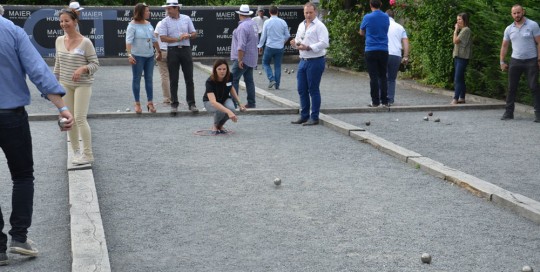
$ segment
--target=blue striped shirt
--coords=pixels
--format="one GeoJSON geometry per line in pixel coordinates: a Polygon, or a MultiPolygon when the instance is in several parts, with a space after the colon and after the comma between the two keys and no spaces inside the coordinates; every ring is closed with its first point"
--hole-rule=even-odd
{"type": "Polygon", "coordinates": [[[269,19],[264,22],[262,34],[257,48],[262,48],[266,44],[267,47],[275,49],[280,49],[284,48],[284,43],[289,39],[290,35],[287,23],[276,15],[272,15],[270,19],[269,19]]]}
{"type": "Polygon", "coordinates": [[[26,83],[26,75],[28,75],[30,80],[36,85],[37,89],[41,92],[43,97],[49,94],[55,94],[64,95],[65,92],[41,56],[32,44],[28,36],[23,29],[15,25],[10,21],[0,16],[0,48],[0,109],[14,109],[23,106],[29,105],[31,98],[29,89],[26,83]]]}
{"type": "Polygon", "coordinates": [[[254,67],[257,65],[258,55],[257,45],[258,41],[258,34],[257,27],[255,22],[249,18],[247,18],[238,22],[238,26],[233,32],[233,36],[231,44],[231,55],[230,53],[231,60],[238,60],[238,50],[244,51],[243,63],[250,67],[254,67]]]}
{"type": "MultiPolygon", "coordinates": [[[[196,32],[196,30],[190,17],[189,16],[180,14],[178,19],[175,19],[169,16],[165,17],[162,22],[160,26],[157,30],[160,36],[167,36],[173,38],[179,38],[181,34],[190,34],[196,32]]],[[[169,43],[168,42],[168,46],[190,46],[190,39],[185,39],[179,42],[169,43]]]]}

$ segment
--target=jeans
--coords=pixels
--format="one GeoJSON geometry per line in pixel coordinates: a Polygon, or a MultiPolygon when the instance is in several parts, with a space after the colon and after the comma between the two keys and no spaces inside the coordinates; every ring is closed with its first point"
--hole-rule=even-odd
{"type": "Polygon", "coordinates": [[[145,88],[146,92],[148,101],[153,101],[153,71],[155,63],[154,57],[146,57],[134,56],[135,60],[136,60],[136,64],[132,65],[132,72],[133,76],[132,85],[132,89],[135,101],[136,102],[140,102],[140,85],[141,77],[144,70],[144,74],[145,88]]]}
{"type": "Polygon", "coordinates": [[[297,87],[300,99],[300,107],[301,105],[300,117],[302,120],[306,120],[310,119],[315,120],[319,120],[319,115],[321,102],[320,87],[321,78],[325,68],[325,57],[300,61],[297,73],[297,87]],[[311,107],[311,115],[310,112],[310,105],[311,107]]]}
{"type": "Polygon", "coordinates": [[[365,54],[365,58],[368,71],[370,79],[370,86],[372,102],[373,105],[388,104],[387,94],[388,88],[387,77],[388,51],[366,51],[365,54]]]}
{"type": "Polygon", "coordinates": [[[454,60],[454,67],[455,71],[454,78],[454,87],[455,91],[454,98],[456,100],[461,99],[465,99],[466,86],[465,81],[465,76],[466,68],[468,64],[468,59],[458,58],[460,57],[455,57],[454,60]]]}
{"type": "MultiPolygon", "coordinates": [[[[20,242],[25,242],[27,237],[28,229],[31,225],[33,209],[34,184],[32,143],[30,129],[28,121],[28,115],[22,106],[16,112],[8,113],[0,113],[0,145],[5,155],[13,183],[12,192],[12,210],[10,218],[11,229],[9,232],[13,239],[20,242]]],[[[0,208],[0,252],[5,252],[7,247],[7,235],[3,233],[4,221],[2,213],[0,208]]]]}
{"type": "Polygon", "coordinates": [[[276,81],[275,89],[279,89],[281,76],[281,68],[282,60],[284,52],[284,48],[278,49],[271,48],[267,46],[264,51],[263,58],[262,57],[263,67],[269,81],[276,81]],[[270,63],[273,58],[274,62],[274,73],[272,70],[270,63]]]}
{"type": "Polygon", "coordinates": [[[523,60],[511,58],[509,66],[509,88],[507,97],[506,102],[506,112],[514,112],[515,104],[515,98],[518,88],[520,78],[523,73],[527,78],[528,86],[533,94],[534,100],[534,105],[535,113],[540,113],[540,97],[538,81],[539,73],[539,68],[537,62],[537,58],[523,60]]]}
{"type": "Polygon", "coordinates": [[[402,59],[401,56],[391,55],[388,56],[387,71],[387,83],[388,81],[387,93],[388,103],[394,103],[395,91],[396,81],[399,69],[400,64],[402,59]]]}
{"type": "Polygon", "coordinates": [[[246,105],[249,107],[256,107],[255,92],[255,85],[253,75],[253,68],[248,66],[244,64],[244,68],[242,70],[238,65],[238,61],[234,60],[231,68],[231,72],[233,75],[233,80],[232,84],[239,96],[239,82],[241,77],[243,76],[246,87],[247,95],[247,99],[248,103],[246,105]]]}
{"type": "Polygon", "coordinates": [[[188,106],[194,106],[195,104],[194,88],[193,73],[193,67],[192,54],[191,47],[187,46],[182,48],[174,47],[168,47],[167,54],[167,62],[170,82],[171,104],[172,107],[178,107],[179,104],[178,99],[178,89],[180,66],[182,70],[186,87],[186,101],[188,104],[188,106]]]}
{"type": "MultiPolygon", "coordinates": [[[[208,112],[213,113],[214,113],[214,125],[218,128],[222,127],[226,122],[229,119],[228,114],[220,111],[215,108],[210,101],[204,101],[204,106],[208,112]]],[[[235,110],[234,104],[231,98],[228,98],[223,104],[225,107],[234,112],[235,110]]]]}

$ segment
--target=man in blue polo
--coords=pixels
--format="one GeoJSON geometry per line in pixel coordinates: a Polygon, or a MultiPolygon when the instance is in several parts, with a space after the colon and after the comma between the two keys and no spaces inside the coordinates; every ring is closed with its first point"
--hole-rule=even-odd
{"type": "Polygon", "coordinates": [[[506,101],[506,109],[500,120],[506,120],[514,118],[515,99],[521,75],[525,74],[534,99],[535,118],[534,122],[540,122],[540,92],[538,82],[540,62],[540,29],[538,23],[526,18],[524,9],[521,5],[517,4],[512,7],[511,12],[514,22],[505,29],[503,40],[500,52],[500,64],[502,72],[508,69],[509,75],[508,93],[506,101]],[[505,63],[505,58],[511,41],[512,47],[512,51],[510,65],[505,63]]]}
{"type": "Polygon", "coordinates": [[[263,53],[263,67],[266,73],[269,82],[268,89],[275,87],[276,90],[279,89],[281,76],[281,65],[284,52],[284,46],[290,36],[287,23],[282,19],[278,17],[278,8],[275,6],[271,6],[269,10],[271,17],[270,19],[264,22],[262,33],[258,46],[259,50],[259,54],[263,53]],[[274,70],[273,72],[270,63],[273,58],[274,64],[274,70]],[[262,52],[264,47],[264,53],[262,52]]]}
{"type": "Polygon", "coordinates": [[[367,106],[374,107],[378,107],[382,104],[384,106],[388,106],[387,89],[388,91],[387,76],[388,48],[388,37],[387,35],[390,23],[389,16],[380,10],[381,4],[382,4],[380,0],[370,0],[370,5],[372,12],[364,16],[360,28],[359,34],[366,37],[365,40],[365,59],[370,79],[370,86],[372,102],[367,106]]]}

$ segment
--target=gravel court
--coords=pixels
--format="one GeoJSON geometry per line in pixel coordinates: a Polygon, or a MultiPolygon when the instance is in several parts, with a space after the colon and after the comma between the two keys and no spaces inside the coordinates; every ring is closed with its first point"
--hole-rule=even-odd
{"type": "Polygon", "coordinates": [[[208,127],[212,117],[131,119],[125,121],[101,119],[92,119],[96,158],[94,173],[113,271],[452,271],[514,271],[526,264],[539,268],[538,226],[533,223],[471,194],[465,190],[426,174],[372,148],[322,126],[308,128],[288,124],[295,116],[250,116],[240,116],[240,123],[227,125],[236,133],[230,136],[206,137],[192,135],[194,131],[208,127]],[[429,252],[433,257],[432,265],[421,265],[420,258],[421,252],[429,252]],[[283,180],[281,187],[275,187],[272,181],[277,176],[283,180]]]}
{"type": "MultiPolygon", "coordinates": [[[[33,221],[28,234],[30,239],[34,241],[40,255],[36,258],[31,258],[9,253],[10,265],[0,267],[0,271],[4,272],[19,271],[71,271],[70,224],[67,171],[65,165],[67,155],[65,141],[66,137],[65,133],[61,133],[54,121],[45,121],[41,122],[30,122],[31,131],[33,140],[34,168],[35,184],[33,221]]],[[[4,234],[10,230],[9,219],[11,212],[11,200],[12,182],[4,153],[0,157],[0,203],[5,221],[4,234]]],[[[8,234],[8,239],[12,238],[8,234]]]]}
{"type": "Polygon", "coordinates": [[[507,121],[499,120],[504,110],[488,110],[462,111],[435,111],[429,122],[422,119],[427,116],[429,112],[396,112],[349,114],[339,114],[333,116],[354,125],[360,126],[375,134],[396,144],[452,167],[492,183],[510,191],[524,195],[540,202],[540,184],[538,184],[538,166],[540,162],[540,145],[536,144],[540,141],[540,126],[532,121],[533,117],[527,114],[516,113],[515,120],[507,121]],[[440,123],[434,123],[434,118],[440,118],[440,123]],[[365,121],[371,121],[371,125],[367,127],[365,121]]]}

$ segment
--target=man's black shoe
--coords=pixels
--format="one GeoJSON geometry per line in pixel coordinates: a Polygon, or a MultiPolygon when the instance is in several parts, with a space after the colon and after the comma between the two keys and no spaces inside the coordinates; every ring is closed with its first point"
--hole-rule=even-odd
{"type": "Polygon", "coordinates": [[[300,118],[299,119],[295,121],[291,121],[291,124],[302,124],[307,122],[308,121],[300,118]]]}
{"type": "Polygon", "coordinates": [[[319,120],[313,120],[311,119],[306,122],[302,124],[304,125],[302,126],[310,126],[317,125],[319,124],[319,120]]]}
{"type": "Polygon", "coordinates": [[[513,113],[507,112],[505,112],[501,118],[501,120],[507,120],[514,119],[514,117],[513,113]]]}

